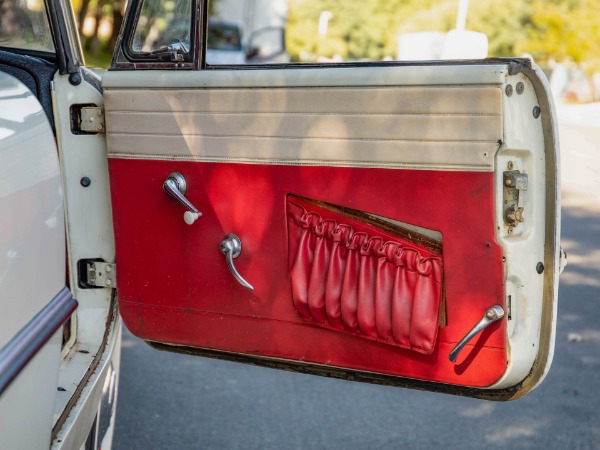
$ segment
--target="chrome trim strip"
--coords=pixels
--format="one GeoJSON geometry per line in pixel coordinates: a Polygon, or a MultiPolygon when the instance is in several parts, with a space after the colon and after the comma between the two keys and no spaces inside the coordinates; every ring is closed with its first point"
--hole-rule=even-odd
{"type": "Polygon", "coordinates": [[[69,289],[65,287],[18,332],[0,351],[0,396],[44,345],[70,316],[77,307],[77,303],[69,289]]]}

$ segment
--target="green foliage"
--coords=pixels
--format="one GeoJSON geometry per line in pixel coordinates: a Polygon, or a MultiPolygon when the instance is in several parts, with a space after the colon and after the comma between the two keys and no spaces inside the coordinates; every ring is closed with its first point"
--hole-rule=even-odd
{"type": "Polygon", "coordinates": [[[411,0],[376,0],[358,1],[336,0],[290,0],[290,11],[287,34],[288,38],[287,45],[292,57],[299,59],[303,55],[317,55],[331,58],[337,54],[346,59],[381,59],[386,56],[393,56],[398,18],[397,14],[411,0]],[[318,30],[320,13],[327,10],[332,14],[326,37],[319,37],[318,30]]]}
{"type": "MultiPolygon", "coordinates": [[[[398,36],[403,33],[423,31],[448,31],[455,26],[458,0],[290,0],[290,13],[287,34],[288,50],[294,60],[323,57],[330,58],[337,54],[345,59],[378,59],[395,55],[398,36]],[[318,37],[319,14],[323,11],[329,11],[332,15],[326,37],[318,37]]],[[[529,54],[543,63],[550,59],[586,62],[590,68],[600,69],[600,0],[471,0],[467,22],[467,29],[483,32],[489,37],[489,56],[518,56],[529,54]]]]}
{"type": "Polygon", "coordinates": [[[577,63],[586,63],[589,70],[600,70],[600,3],[596,0],[572,0],[567,2],[547,1],[535,0],[532,5],[532,12],[529,33],[520,45],[523,50],[542,60],[547,60],[551,58],[558,60],[571,60],[577,63]]]}
{"type": "Polygon", "coordinates": [[[112,54],[105,52],[101,52],[97,55],[91,52],[87,52],[85,55],[86,66],[94,68],[107,68],[110,66],[112,59],[112,54]]]}

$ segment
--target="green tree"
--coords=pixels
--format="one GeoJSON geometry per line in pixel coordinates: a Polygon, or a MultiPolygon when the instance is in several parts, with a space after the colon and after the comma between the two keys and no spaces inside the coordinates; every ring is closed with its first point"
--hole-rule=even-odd
{"type": "Polygon", "coordinates": [[[531,7],[532,12],[527,34],[523,40],[516,45],[519,50],[528,52],[536,58],[544,61],[551,58],[559,61],[568,60],[578,63],[585,63],[590,71],[600,70],[600,2],[593,0],[575,0],[562,2],[549,0],[544,1],[536,0],[531,7]]]}
{"type": "Polygon", "coordinates": [[[290,14],[288,20],[288,50],[293,58],[298,58],[302,53],[317,56],[331,57],[337,54],[348,59],[379,59],[392,54],[395,46],[396,25],[398,14],[411,0],[373,0],[353,1],[331,0],[290,0],[290,14]],[[318,33],[319,16],[324,10],[332,13],[326,37],[320,37],[318,33]]]}
{"type": "MultiPolygon", "coordinates": [[[[293,59],[299,59],[302,55],[314,58],[319,56],[330,57],[337,54],[347,59],[380,59],[387,55],[394,56],[398,36],[403,33],[423,31],[448,31],[455,26],[458,0],[290,0],[290,11],[288,33],[288,49],[293,59]],[[319,15],[324,10],[332,13],[327,36],[323,38],[318,36],[319,15]]],[[[482,32],[488,36],[490,56],[518,56],[529,54],[543,64],[551,58],[561,61],[570,60],[579,63],[586,63],[590,70],[600,70],[600,1],[596,0],[472,0],[470,5],[466,29],[482,32]]]]}

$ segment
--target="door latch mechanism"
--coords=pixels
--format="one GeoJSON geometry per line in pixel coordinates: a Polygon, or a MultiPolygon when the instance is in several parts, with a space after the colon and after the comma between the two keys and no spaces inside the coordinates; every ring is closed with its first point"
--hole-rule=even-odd
{"type": "Polygon", "coordinates": [[[517,170],[503,172],[503,180],[504,192],[503,196],[504,204],[504,222],[509,228],[509,234],[512,233],[513,228],[524,222],[522,200],[521,192],[528,189],[528,175],[517,170]]]}

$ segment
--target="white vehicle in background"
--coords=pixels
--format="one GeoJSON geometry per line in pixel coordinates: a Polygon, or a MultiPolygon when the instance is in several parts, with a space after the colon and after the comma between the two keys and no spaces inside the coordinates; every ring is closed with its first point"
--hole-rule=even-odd
{"type": "Polygon", "coordinates": [[[488,57],[488,41],[486,35],[478,32],[454,29],[446,33],[438,32],[424,32],[406,33],[399,36],[396,59],[400,61],[448,60],[455,60],[482,59],[488,57]]]}
{"type": "Polygon", "coordinates": [[[245,66],[243,71],[233,61],[274,60],[278,40],[251,38],[245,47],[239,26],[220,23],[218,51],[235,51],[235,58],[209,63],[204,36],[212,36],[200,0],[130,0],[110,70],[100,74],[85,68],[70,0],[14,0],[2,3],[0,69],[0,449],[110,449],[117,394],[122,319],[132,333],[159,349],[347,379],[494,400],[516,400],[540,385],[549,370],[554,350],[558,275],[565,262],[559,246],[560,216],[556,119],[547,81],[541,71],[527,59],[501,58],[452,62],[245,66]]]}
{"type": "Polygon", "coordinates": [[[481,59],[488,57],[488,38],[484,33],[467,30],[466,25],[469,0],[459,0],[459,6],[457,12],[456,27],[446,33],[435,31],[418,32],[401,34],[398,38],[398,42],[396,59],[402,61],[481,59]]]}
{"type": "Polygon", "coordinates": [[[206,63],[210,65],[236,65],[282,63],[289,62],[289,58],[285,51],[285,36],[283,27],[266,27],[253,32],[248,39],[244,39],[243,26],[236,23],[210,19],[208,29],[206,51],[206,63]]]}
{"type": "Polygon", "coordinates": [[[285,28],[287,21],[288,8],[287,0],[219,0],[214,7],[213,15],[209,19],[208,33],[206,47],[206,64],[211,65],[270,64],[285,63],[290,61],[285,49],[285,28]]]}
{"type": "Polygon", "coordinates": [[[241,25],[233,23],[220,21],[209,21],[209,29],[207,39],[206,57],[207,63],[215,65],[225,65],[232,64],[237,65],[246,64],[248,55],[242,43],[242,37],[243,33],[241,25]]]}
{"type": "Polygon", "coordinates": [[[288,12],[288,0],[220,0],[214,4],[213,16],[209,17],[209,21],[206,50],[206,64],[211,65],[275,64],[289,62],[289,56],[286,52],[285,37],[285,30],[288,12]]]}

